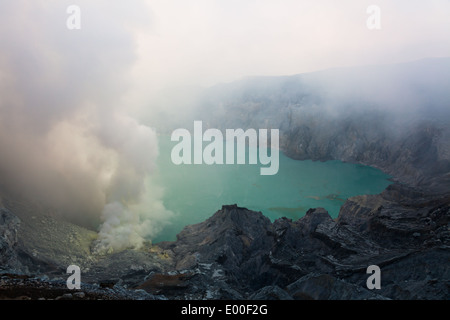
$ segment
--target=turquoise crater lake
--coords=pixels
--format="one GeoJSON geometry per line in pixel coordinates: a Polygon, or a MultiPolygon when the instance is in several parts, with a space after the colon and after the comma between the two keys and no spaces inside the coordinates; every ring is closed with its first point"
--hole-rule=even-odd
{"type": "Polygon", "coordinates": [[[388,176],[381,171],[371,167],[337,161],[318,162],[310,161],[301,161],[290,159],[280,151],[279,158],[279,170],[276,175],[268,176],[260,175],[261,164],[253,165],[246,164],[240,165],[174,165],[171,160],[171,151],[176,142],[172,142],[168,136],[159,136],[160,152],[157,165],[157,171],[153,178],[159,186],[164,188],[163,202],[166,208],[175,213],[174,217],[156,238],[151,240],[155,243],[162,241],[171,241],[176,239],[176,234],[180,232],[184,226],[201,222],[205,220],[226,204],[234,204],[256,211],[260,211],[272,221],[283,216],[295,220],[302,217],[309,208],[324,207],[332,217],[337,217],[341,206],[347,198],[358,195],[380,193],[391,183],[388,176]]]}

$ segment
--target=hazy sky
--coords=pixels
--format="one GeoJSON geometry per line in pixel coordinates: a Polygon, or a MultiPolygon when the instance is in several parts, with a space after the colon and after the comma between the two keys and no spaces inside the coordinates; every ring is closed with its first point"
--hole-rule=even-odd
{"type": "Polygon", "coordinates": [[[167,86],[199,85],[207,86],[222,82],[229,82],[246,76],[263,75],[289,75],[337,67],[405,62],[428,57],[450,56],[450,0],[421,1],[417,0],[383,0],[379,1],[353,0],[338,1],[330,0],[307,1],[297,0],[248,0],[244,1],[232,0],[155,0],[146,2],[148,12],[143,20],[147,23],[136,29],[137,58],[133,70],[134,87],[127,95],[129,104],[134,106],[145,105],[146,100],[151,93],[167,86]],[[366,23],[371,15],[366,12],[369,5],[377,5],[380,9],[381,30],[369,30],[366,23]]]}
{"type": "Polygon", "coordinates": [[[207,85],[234,80],[242,76],[255,75],[282,75],[300,73],[335,67],[409,61],[425,57],[450,56],[450,0],[421,1],[417,0],[388,0],[382,1],[346,0],[342,1],[326,0],[311,1],[291,0],[274,1],[270,0],[211,0],[147,1],[150,23],[138,33],[139,63],[138,76],[156,85],[160,82],[173,84],[186,83],[207,85]],[[369,5],[379,5],[381,30],[369,30],[365,24],[370,15],[366,11],[369,5]]]}
{"type": "MultiPolygon", "coordinates": [[[[123,85],[129,86],[128,101],[133,104],[140,104],[147,94],[166,86],[193,85],[211,85],[221,82],[232,81],[244,76],[263,75],[287,75],[338,67],[371,64],[404,62],[427,57],[450,56],[450,0],[346,0],[342,1],[328,0],[307,1],[299,0],[134,0],[127,1],[48,0],[22,1],[5,0],[0,3],[1,36],[20,46],[47,50],[46,68],[58,68],[58,62],[91,58],[90,51],[98,49],[109,60],[107,68],[116,69],[115,76],[130,77],[123,85]],[[67,14],[65,9],[72,4],[78,5],[81,10],[81,30],[67,30],[66,25],[67,14]],[[370,16],[366,11],[370,5],[377,5],[380,9],[381,30],[369,30],[365,24],[370,16]]],[[[98,76],[108,82],[108,72],[99,69],[98,76]]],[[[85,74],[87,70],[83,68],[73,70],[75,76],[85,74]]],[[[7,41],[2,41],[1,47],[11,44],[7,41]]]]}

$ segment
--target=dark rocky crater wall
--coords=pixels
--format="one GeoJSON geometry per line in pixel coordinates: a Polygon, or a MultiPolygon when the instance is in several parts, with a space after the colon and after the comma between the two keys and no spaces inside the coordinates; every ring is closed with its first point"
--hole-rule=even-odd
{"type": "MultiPolygon", "coordinates": [[[[285,77],[261,77],[245,79],[239,82],[217,86],[210,89],[201,97],[202,107],[195,116],[204,121],[211,127],[228,128],[274,128],[280,130],[280,148],[287,156],[301,160],[338,160],[376,167],[391,175],[397,181],[434,192],[446,192],[450,183],[450,95],[448,91],[450,84],[450,58],[425,60],[400,65],[330,70],[316,73],[285,77]]],[[[190,128],[192,124],[185,123],[186,128],[190,128]]]]}
{"type": "Polygon", "coordinates": [[[433,59],[395,66],[334,70],[299,76],[268,78],[252,78],[211,88],[196,97],[198,102],[192,119],[183,119],[183,127],[189,128],[194,120],[203,120],[210,128],[280,128],[280,145],[283,152],[295,159],[329,160],[334,159],[378,167],[393,177],[394,183],[379,195],[362,195],[348,199],[342,207],[337,219],[332,219],[324,209],[312,208],[299,220],[279,219],[273,222],[258,212],[228,203],[203,223],[185,227],[174,242],[166,242],[150,245],[139,251],[128,250],[108,255],[94,255],[89,248],[96,233],[44,214],[48,210],[29,200],[3,193],[0,204],[0,270],[0,297],[91,299],[414,299],[449,299],[450,275],[450,133],[449,129],[450,115],[450,59],[433,59]],[[67,264],[77,264],[82,268],[84,285],[77,295],[64,287],[67,264]],[[378,265],[381,269],[381,290],[368,290],[366,269],[369,265],[378,265]]]}

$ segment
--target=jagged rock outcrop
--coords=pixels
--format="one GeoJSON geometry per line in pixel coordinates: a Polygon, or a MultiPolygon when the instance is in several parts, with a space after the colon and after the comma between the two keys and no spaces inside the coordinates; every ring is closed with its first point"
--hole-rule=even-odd
{"type": "MultiPolygon", "coordinates": [[[[333,220],[323,208],[310,209],[305,216],[295,221],[283,217],[272,222],[260,212],[256,212],[233,205],[225,205],[205,222],[185,227],[175,241],[159,243],[141,251],[127,250],[109,255],[89,258],[90,263],[85,265],[82,278],[84,291],[89,298],[115,299],[121,297],[127,299],[283,299],[449,299],[450,277],[450,195],[429,195],[414,188],[394,184],[378,195],[369,195],[350,198],[342,207],[338,218],[333,220]],[[381,267],[381,289],[368,290],[366,283],[368,276],[367,269],[371,264],[381,267]],[[113,291],[103,290],[110,287],[113,291]]],[[[11,298],[16,293],[28,293],[34,300],[38,295],[38,288],[43,288],[46,297],[56,297],[67,293],[60,282],[55,288],[55,283],[66,277],[65,270],[60,270],[59,276],[52,282],[44,276],[28,276],[24,278],[7,274],[3,275],[3,296],[11,298]]],[[[52,277],[56,276],[54,267],[48,266],[47,270],[52,277]]],[[[13,245],[9,250],[9,257],[13,257],[17,248],[13,245]]],[[[9,224],[15,224],[16,219],[7,213],[9,224]]],[[[25,265],[31,261],[22,259],[25,265]]]]}
{"type": "MultiPolygon", "coordinates": [[[[220,291],[233,290],[243,297],[261,299],[267,292],[267,298],[279,297],[301,299],[449,299],[450,274],[448,267],[450,260],[450,200],[448,196],[442,197],[423,196],[406,205],[395,200],[399,193],[413,192],[395,184],[381,195],[356,197],[348,200],[342,209],[339,219],[333,220],[324,209],[312,209],[302,218],[296,221],[283,218],[271,223],[260,213],[234,206],[225,206],[205,222],[186,227],[175,242],[159,244],[163,249],[173,252],[175,263],[179,272],[192,274],[188,282],[196,285],[191,286],[187,284],[176,295],[186,294],[200,298],[206,289],[220,291]],[[382,270],[382,289],[371,291],[366,286],[367,275],[366,270],[369,265],[378,265],[382,270]]],[[[224,298],[218,293],[215,298],[224,298]]],[[[405,201],[406,195],[400,199],[405,201]]]]}

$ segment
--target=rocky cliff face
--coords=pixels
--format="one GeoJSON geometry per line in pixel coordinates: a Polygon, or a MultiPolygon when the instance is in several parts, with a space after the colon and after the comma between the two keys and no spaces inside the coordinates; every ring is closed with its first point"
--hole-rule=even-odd
{"type": "Polygon", "coordinates": [[[180,273],[193,275],[188,282],[197,284],[188,286],[177,294],[188,294],[204,299],[206,292],[217,298],[266,298],[323,299],[367,299],[371,298],[410,299],[449,299],[450,274],[448,268],[450,260],[450,234],[449,230],[450,197],[414,197],[415,203],[407,206],[398,201],[399,194],[406,197],[408,191],[398,186],[392,186],[381,195],[355,197],[347,201],[335,222],[324,209],[312,209],[300,220],[278,219],[272,223],[260,213],[235,206],[225,206],[209,219],[200,224],[186,227],[174,243],[161,243],[160,247],[173,253],[175,266],[180,273]],[[367,276],[366,271],[369,265],[378,265],[382,271],[382,290],[368,290],[366,284],[367,276]]]}
{"type": "Polygon", "coordinates": [[[357,117],[333,124],[333,129],[323,130],[314,126],[300,124],[290,127],[288,131],[284,132],[282,148],[288,156],[297,159],[327,160],[334,159],[376,167],[393,176],[395,180],[411,185],[427,189],[432,192],[443,192],[445,187],[450,185],[450,158],[447,150],[450,143],[450,131],[436,123],[419,123],[403,129],[401,133],[396,134],[388,133],[382,130],[376,131],[376,127],[383,121],[375,116],[370,120],[357,117]]]}
{"type": "MultiPolygon", "coordinates": [[[[338,160],[372,166],[380,169],[393,176],[395,180],[434,192],[446,192],[450,185],[450,95],[446,87],[450,80],[450,58],[425,60],[401,65],[385,66],[377,68],[349,68],[285,77],[270,77],[252,78],[229,84],[216,86],[205,92],[196,120],[203,119],[209,126],[223,130],[227,128],[274,128],[280,130],[280,148],[290,157],[301,160],[311,159],[320,161],[338,160]]],[[[191,121],[186,127],[193,126],[191,121]]]]}

